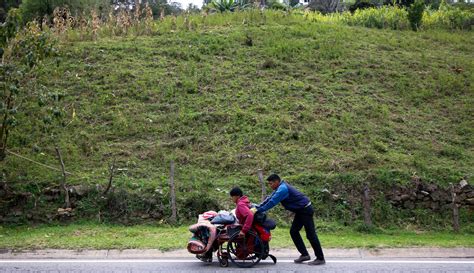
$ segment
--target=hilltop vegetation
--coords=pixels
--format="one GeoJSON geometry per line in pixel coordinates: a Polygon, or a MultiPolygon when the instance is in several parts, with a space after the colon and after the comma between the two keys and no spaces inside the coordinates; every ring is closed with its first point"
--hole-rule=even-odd
{"type": "MultiPolygon", "coordinates": [[[[444,186],[473,173],[473,125],[474,35],[472,31],[425,30],[420,32],[373,29],[315,22],[293,13],[248,11],[229,14],[168,18],[155,24],[147,35],[141,36],[99,34],[97,39],[84,38],[74,30],[61,35],[58,57],[47,58],[38,70],[34,85],[50,96],[62,97],[48,110],[36,111],[40,98],[34,91],[23,102],[17,127],[11,131],[9,149],[42,163],[59,167],[54,151],[55,144],[61,148],[67,171],[74,173],[67,179],[70,185],[105,185],[108,178],[108,165],[115,157],[119,170],[114,180],[116,202],[100,208],[114,206],[126,211],[160,211],[161,217],[168,214],[168,189],[169,161],[174,160],[177,165],[176,176],[180,214],[184,220],[203,209],[230,206],[226,193],[232,185],[240,185],[256,201],[261,193],[255,170],[260,168],[267,174],[276,171],[319,202],[318,216],[339,220],[348,210],[347,204],[328,204],[321,198],[321,190],[326,188],[344,195],[343,189],[359,189],[366,181],[378,190],[389,189],[392,185],[409,183],[413,176],[444,186]],[[54,132],[44,122],[44,113],[54,108],[61,111],[54,132]]],[[[61,174],[10,155],[1,163],[6,182],[13,191],[26,191],[38,196],[46,188],[58,184],[61,174]]],[[[75,202],[77,216],[96,217],[98,207],[95,194],[75,202]]],[[[28,207],[51,214],[52,203],[37,198],[27,201],[28,207]]],[[[385,209],[394,210],[376,198],[377,221],[383,225],[385,209]]],[[[427,216],[427,224],[447,218],[445,211],[442,218],[427,216]]],[[[401,212],[407,218],[417,212],[401,212]]]]}

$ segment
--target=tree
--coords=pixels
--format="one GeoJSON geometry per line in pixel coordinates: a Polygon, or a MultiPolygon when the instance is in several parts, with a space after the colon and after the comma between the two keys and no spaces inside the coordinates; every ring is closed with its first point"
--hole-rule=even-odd
{"type": "Polygon", "coordinates": [[[299,4],[299,0],[290,0],[289,2],[289,6],[294,7],[298,6],[299,4]]]}
{"type": "Polygon", "coordinates": [[[408,13],[408,17],[412,30],[416,31],[420,28],[424,10],[425,9],[425,5],[423,0],[417,0],[407,9],[408,13]]]}
{"type": "MultiPolygon", "coordinates": [[[[41,32],[38,25],[33,23],[28,25],[23,29],[16,32],[14,38],[7,40],[4,53],[0,65],[0,126],[0,161],[5,158],[9,134],[12,128],[14,128],[17,122],[15,117],[18,112],[22,110],[21,106],[23,101],[32,101],[30,96],[36,87],[35,83],[37,68],[42,62],[42,60],[55,55],[57,51],[55,47],[55,41],[51,37],[49,33],[41,32]]],[[[10,22],[10,17],[18,17],[16,9],[11,9],[6,22],[10,22]]]]}
{"type": "Polygon", "coordinates": [[[187,10],[188,13],[199,13],[200,11],[199,7],[191,3],[189,3],[189,4],[186,10],[187,10]]]}
{"type": "Polygon", "coordinates": [[[67,6],[72,14],[75,15],[92,10],[100,10],[107,9],[110,5],[110,0],[23,0],[20,8],[23,14],[24,23],[30,21],[43,18],[45,16],[51,16],[53,12],[56,7],[62,7],[67,6]]]}
{"type": "Polygon", "coordinates": [[[21,3],[21,0],[2,0],[0,3],[0,22],[5,22],[8,13],[11,8],[18,8],[21,3]]]}
{"type": "Polygon", "coordinates": [[[311,10],[318,11],[324,14],[331,13],[339,11],[342,7],[342,1],[340,0],[314,0],[310,2],[308,6],[311,10]]]}

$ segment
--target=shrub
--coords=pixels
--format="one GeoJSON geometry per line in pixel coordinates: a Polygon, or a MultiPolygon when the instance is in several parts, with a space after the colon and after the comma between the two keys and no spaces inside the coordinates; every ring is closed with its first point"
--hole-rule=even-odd
{"type": "Polygon", "coordinates": [[[23,14],[23,18],[25,23],[29,21],[41,19],[46,16],[51,16],[57,7],[63,7],[67,6],[73,15],[76,16],[82,13],[91,11],[95,9],[102,10],[106,10],[110,5],[110,1],[106,0],[53,0],[49,1],[27,0],[23,0],[20,8],[23,14]]]}
{"type": "Polygon", "coordinates": [[[333,13],[342,10],[342,1],[340,0],[312,0],[308,6],[308,8],[314,11],[318,11],[324,14],[333,13]]]}
{"type": "Polygon", "coordinates": [[[247,1],[243,0],[213,0],[209,5],[209,6],[217,11],[222,12],[230,11],[231,12],[235,11],[240,9],[241,10],[246,8],[250,6],[250,5],[247,1]]]}
{"type": "Polygon", "coordinates": [[[421,0],[416,0],[408,9],[408,19],[410,23],[410,25],[413,31],[417,31],[420,28],[422,20],[423,14],[425,7],[425,3],[421,0]]]}
{"type": "Polygon", "coordinates": [[[283,3],[282,3],[277,0],[271,0],[267,1],[267,7],[271,9],[278,10],[287,10],[289,7],[283,3]]]}
{"type": "Polygon", "coordinates": [[[367,0],[356,0],[356,1],[354,4],[350,5],[349,10],[352,14],[353,13],[357,10],[365,9],[369,8],[373,8],[377,6],[371,2],[367,0]]]}
{"type": "Polygon", "coordinates": [[[356,10],[352,16],[345,17],[346,21],[349,25],[355,25],[368,27],[373,28],[381,28],[402,29],[406,29],[408,25],[407,12],[405,9],[396,6],[390,7],[385,6],[380,8],[372,8],[361,10],[356,10]]]}
{"type": "Polygon", "coordinates": [[[22,20],[20,11],[17,9],[11,9],[8,13],[8,15],[4,24],[0,25],[0,46],[2,54],[0,54],[0,58],[3,54],[3,48],[8,42],[11,38],[13,38],[18,31],[20,27],[21,23],[22,20]]]}
{"type": "Polygon", "coordinates": [[[416,26],[416,29],[438,29],[461,30],[471,30],[474,25],[474,12],[468,10],[455,7],[442,2],[439,10],[435,10],[425,9],[422,0],[412,6],[408,11],[404,8],[397,6],[383,6],[379,8],[373,7],[362,9],[357,9],[352,13],[349,12],[324,14],[320,12],[305,12],[303,17],[314,22],[335,23],[339,24],[342,23],[353,26],[362,26],[372,28],[377,28],[406,29],[416,26]],[[409,11],[413,20],[412,24],[409,19],[409,11]],[[420,10],[422,14],[420,17],[420,10]]]}
{"type": "Polygon", "coordinates": [[[453,30],[470,30],[474,25],[474,12],[466,9],[462,9],[457,6],[452,6],[448,5],[443,1],[440,6],[439,10],[425,10],[423,15],[422,22],[423,28],[429,29],[438,28],[453,30]]]}

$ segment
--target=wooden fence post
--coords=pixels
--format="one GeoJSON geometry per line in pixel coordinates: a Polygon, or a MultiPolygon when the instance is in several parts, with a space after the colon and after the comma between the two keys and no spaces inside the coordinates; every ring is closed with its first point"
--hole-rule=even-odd
{"type": "Polygon", "coordinates": [[[368,185],[366,184],[364,185],[363,194],[364,222],[366,226],[371,227],[372,225],[371,212],[371,208],[369,192],[370,191],[368,185]]]}
{"type": "Polygon", "coordinates": [[[259,181],[260,181],[261,187],[261,201],[263,201],[265,199],[266,195],[266,188],[265,183],[263,177],[263,173],[261,169],[258,169],[257,173],[259,181]]]}
{"type": "Polygon", "coordinates": [[[452,205],[453,223],[453,228],[454,232],[458,233],[460,229],[459,222],[459,209],[456,203],[456,194],[455,187],[451,182],[450,185],[452,201],[452,205]]]}
{"type": "Polygon", "coordinates": [[[175,169],[174,160],[171,161],[170,172],[170,185],[171,205],[171,211],[172,209],[171,221],[174,223],[176,223],[177,219],[177,215],[176,198],[175,186],[174,179],[174,173],[175,169]]]}

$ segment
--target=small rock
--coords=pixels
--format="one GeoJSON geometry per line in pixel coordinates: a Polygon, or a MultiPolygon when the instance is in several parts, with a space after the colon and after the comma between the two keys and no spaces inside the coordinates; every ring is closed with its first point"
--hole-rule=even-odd
{"type": "Polygon", "coordinates": [[[404,194],[400,196],[400,200],[403,201],[409,200],[410,199],[410,195],[406,194],[404,194]]]}
{"type": "Polygon", "coordinates": [[[89,191],[89,187],[84,185],[74,185],[76,186],[72,186],[69,188],[70,192],[78,196],[83,196],[89,191]]]}
{"type": "Polygon", "coordinates": [[[440,206],[438,202],[431,202],[430,207],[432,210],[439,210],[440,206]]]}
{"type": "Polygon", "coordinates": [[[327,189],[325,188],[320,191],[323,193],[330,194],[330,191],[327,189]]]}
{"type": "Polygon", "coordinates": [[[459,185],[461,189],[467,186],[468,184],[468,182],[464,179],[462,179],[459,183],[459,185]]]}
{"type": "Polygon", "coordinates": [[[13,212],[13,216],[18,216],[16,217],[21,216],[23,215],[23,212],[20,210],[14,210],[13,212]]]}
{"type": "Polygon", "coordinates": [[[72,208],[68,208],[64,209],[62,208],[58,208],[57,210],[57,214],[60,216],[71,216],[72,212],[72,208]]]}
{"type": "Polygon", "coordinates": [[[456,202],[461,203],[466,199],[466,194],[463,193],[456,196],[456,202]]]}
{"type": "Polygon", "coordinates": [[[398,192],[398,194],[388,195],[387,196],[388,199],[392,201],[397,202],[401,201],[401,196],[398,192]]]}
{"type": "Polygon", "coordinates": [[[438,186],[435,184],[428,184],[427,186],[426,184],[425,190],[429,192],[434,192],[438,190],[438,186]]]}
{"type": "Polygon", "coordinates": [[[407,200],[409,201],[405,201],[403,204],[403,206],[407,209],[414,209],[415,207],[415,203],[413,201],[407,200]]]}

